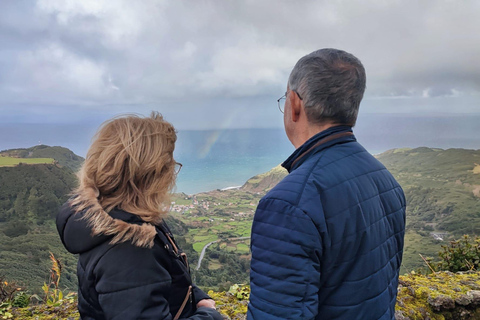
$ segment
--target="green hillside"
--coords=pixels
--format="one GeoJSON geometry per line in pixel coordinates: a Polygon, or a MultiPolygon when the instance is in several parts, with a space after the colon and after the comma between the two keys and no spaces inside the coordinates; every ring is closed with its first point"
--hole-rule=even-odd
{"type": "MultiPolygon", "coordinates": [[[[425,263],[420,256],[436,258],[442,244],[451,239],[460,237],[464,234],[480,234],[480,150],[421,148],[412,149],[405,148],[390,150],[376,156],[392,173],[402,186],[405,192],[407,201],[407,227],[402,272],[425,267],[425,263]]],[[[277,166],[270,171],[256,176],[248,180],[242,188],[250,192],[263,194],[274,186],[286,175],[286,171],[277,166]]]]}
{"type": "Polygon", "coordinates": [[[403,187],[407,201],[407,230],[405,244],[403,268],[403,272],[425,266],[425,264],[419,255],[436,258],[441,245],[445,244],[447,240],[460,237],[464,234],[476,235],[480,234],[480,150],[416,148],[412,149],[405,148],[390,150],[381,154],[377,157],[392,173],[403,187]]]}
{"type": "Polygon", "coordinates": [[[75,274],[76,258],[65,251],[57,234],[54,224],[54,219],[60,205],[67,200],[68,195],[76,184],[76,178],[74,174],[69,168],[48,164],[29,165],[21,164],[14,167],[0,167],[0,230],[0,273],[8,279],[14,279],[27,286],[35,292],[39,292],[44,280],[48,278],[49,271],[49,250],[63,261],[65,276],[62,280],[62,285],[75,289],[75,274]]]}
{"type": "Polygon", "coordinates": [[[58,209],[68,198],[69,194],[77,184],[77,179],[74,173],[79,168],[84,159],[65,148],[41,145],[30,148],[5,150],[0,153],[0,273],[7,279],[12,279],[28,287],[33,292],[40,293],[43,282],[49,277],[49,251],[53,252],[62,261],[64,273],[62,280],[62,286],[75,290],[76,284],[76,257],[68,253],[63,247],[57,233],[54,221],[58,209]]]}
{"type": "MultiPolygon", "coordinates": [[[[441,245],[449,239],[464,234],[480,234],[480,150],[418,148],[414,149],[394,149],[377,156],[394,175],[405,190],[407,201],[407,229],[402,273],[425,266],[419,254],[436,258],[441,245]],[[443,241],[436,239],[435,234],[440,235],[443,241]]],[[[61,244],[54,226],[54,217],[59,207],[66,199],[76,183],[76,178],[69,166],[59,164],[18,165],[13,167],[0,167],[0,272],[8,278],[25,283],[35,292],[48,276],[48,252],[52,251],[64,264],[63,286],[75,288],[76,257],[66,252],[61,244]]],[[[174,194],[168,223],[181,247],[186,251],[197,283],[201,286],[218,289],[226,289],[232,283],[248,283],[249,258],[249,240],[241,237],[249,237],[253,215],[259,199],[286,175],[286,171],[277,166],[269,172],[255,176],[248,180],[242,188],[235,190],[219,190],[190,196],[183,194],[174,194]],[[199,270],[195,271],[199,255],[203,247],[211,241],[218,241],[208,248],[199,270]]],[[[57,151],[62,153],[64,162],[66,157],[78,164],[80,157],[71,155],[69,150],[59,147],[38,146],[33,148],[3,151],[1,155],[12,157],[40,156],[57,160],[57,151]]]]}
{"type": "MultiPolygon", "coordinates": [[[[40,145],[29,148],[12,149],[1,151],[0,154],[0,167],[2,163],[1,157],[20,158],[28,159],[31,158],[47,158],[54,159],[59,165],[68,167],[74,171],[77,171],[80,167],[84,160],[83,158],[75,154],[70,150],[66,148],[58,146],[53,147],[45,145],[40,145]]],[[[20,162],[26,163],[24,160],[20,162]]]]}
{"type": "Polygon", "coordinates": [[[417,230],[447,232],[458,237],[464,234],[480,234],[480,175],[478,171],[480,160],[480,150],[451,149],[445,150],[440,149],[416,148],[391,150],[379,155],[378,159],[384,163],[396,177],[404,189],[408,203],[408,227],[417,230]]]}
{"type": "Polygon", "coordinates": [[[269,171],[255,176],[251,178],[242,186],[242,190],[250,192],[254,192],[265,193],[271,189],[289,173],[280,165],[278,165],[269,171]]]}

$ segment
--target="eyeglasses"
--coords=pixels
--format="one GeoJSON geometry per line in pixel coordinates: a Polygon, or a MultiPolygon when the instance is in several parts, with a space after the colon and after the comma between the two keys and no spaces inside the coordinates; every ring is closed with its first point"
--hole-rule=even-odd
{"type": "MultiPolygon", "coordinates": [[[[283,115],[284,111],[285,103],[288,92],[287,90],[283,96],[278,99],[277,100],[278,107],[279,109],[282,113],[283,115]]],[[[290,90],[296,93],[300,100],[304,100],[303,99],[297,91],[293,90],[290,90]]]]}
{"type": "Polygon", "coordinates": [[[277,100],[278,107],[281,113],[283,114],[284,113],[285,99],[286,101],[287,92],[285,92],[285,94],[281,97],[278,99],[277,100]]]}
{"type": "Polygon", "coordinates": [[[176,175],[178,175],[180,171],[183,166],[181,163],[177,162],[175,164],[174,171],[176,175]]]}

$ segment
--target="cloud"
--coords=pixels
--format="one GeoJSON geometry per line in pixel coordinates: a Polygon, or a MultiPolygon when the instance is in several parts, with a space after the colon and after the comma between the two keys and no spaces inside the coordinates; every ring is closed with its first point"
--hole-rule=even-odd
{"type": "Polygon", "coordinates": [[[469,0],[460,2],[444,0],[406,1],[287,1],[268,0],[239,2],[211,1],[191,2],[156,0],[135,1],[119,0],[19,0],[0,3],[0,40],[4,44],[0,50],[0,113],[25,112],[29,108],[44,108],[45,112],[63,107],[82,112],[116,113],[126,111],[143,111],[155,108],[171,108],[170,113],[182,112],[201,117],[197,106],[210,108],[208,114],[226,107],[255,110],[257,114],[243,112],[243,126],[274,115],[270,105],[285,89],[289,72],[300,57],[322,47],[335,47],[351,52],[361,59],[367,69],[367,101],[381,101],[385,110],[414,110],[407,101],[431,100],[436,102],[420,104],[424,110],[439,110],[433,104],[449,110],[447,102],[439,103],[439,99],[455,99],[457,108],[466,112],[477,112],[480,89],[480,36],[479,1],[469,0]]]}
{"type": "Polygon", "coordinates": [[[200,90],[210,92],[227,94],[235,96],[254,96],[269,92],[277,88],[285,87],[288,75],[297,59],[303,53],[293,48],[285,48],[253,40],[249,41],[246,40],[234,46],[223,48],[215,53],[210,60],[210,67],[208,71],[198,74],[196,81],[199,85],[200,90]]]}
{"type": "Polygon", "coordinates": [[[88,59],[86,59],[68,51],[56,44],[50,44],[33,52],[27,52],[19,56],[18,64],[20,68],[31,71],[31,80],[34,85],[42,89],[48,89],[59,83],[65,83],[68,88],[76,87],[83,92],[90,92],[94,95],[98,95],[104,85],[102,79],[104,72],[103,67],[88,59]]]}

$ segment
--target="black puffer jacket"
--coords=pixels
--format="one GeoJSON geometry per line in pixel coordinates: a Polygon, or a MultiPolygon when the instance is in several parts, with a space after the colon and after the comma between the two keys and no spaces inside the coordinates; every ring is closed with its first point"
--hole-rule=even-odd
{"type": "MultiPolygon", "coordinates": [[[[154,244],[151,249],[136,246],[129,241],[112,245],[110,241],[113,236],[91,236],[91,228],[86,220],[82,218],[82,213],[75,213],[69,205],[65,204],[61,209],[57,217],[57,228],[63,243],[68,251],[79,255],[77,271],[79,285],[78,296],[78,308],[82,319],[167,319],[172,320],[185,302],[180,319],[205,320],[210,319],[219,320],[224,318],[212,308],[201,307],[197,309],[196,304],[201,300],[210,298],[192,283],[188,267],[176,247],[169,229],[164,223],[155,227],[154,244]]],[[[137,238],[150,236],[147,227],[152,228],[137,216],[121,210],[114,210],[109,213],[112,218],[141,226],[133,236],[137,238]]]]}

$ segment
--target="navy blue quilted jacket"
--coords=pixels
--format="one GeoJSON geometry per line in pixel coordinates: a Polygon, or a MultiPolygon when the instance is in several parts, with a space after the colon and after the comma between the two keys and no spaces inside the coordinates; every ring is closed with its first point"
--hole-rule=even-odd
{"type": "Polygon", "coordinates": [[[348,126],[337,126],[326,130],[314,136],[292,154],[282,165],[289,171],[288,175],[259,202],[252,228],[251,293],[247,319],[263,320],[278,319],[339,319],[354,320],[394,319],[398,279],[403,249],[405,225],[405,198],[402,189],[387,169],[359,144],[348,126]],[[333,139],[320,145],[315,145],[326,138],[333,139]]]}

